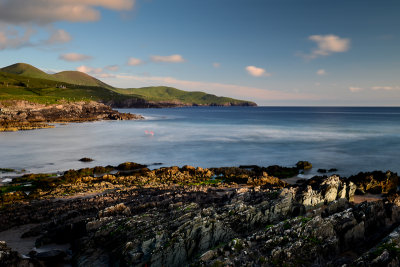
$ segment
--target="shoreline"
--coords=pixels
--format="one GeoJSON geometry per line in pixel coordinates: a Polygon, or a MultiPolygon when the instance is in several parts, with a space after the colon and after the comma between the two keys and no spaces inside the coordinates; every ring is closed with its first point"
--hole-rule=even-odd
{"type": "Polygon", "coordinates": [[[106,120],[141,120],[145,118],[140,115],[119,112],[104,104],[92,101],[88,102],[83,101],[70,103],[66,102],[58,104],[47,105],[31,103],[31,102],[15,100],[10,100],[8,101],[0,101],[0,132],[9,132],[23,130],[30,130],[48,128],[54,128],[54,123],[69,123],[86,122],[106,120]]]}
{"type": "MultiPolygon", "coordinates": [[[[400,197],[397,191],[399,182],[397,174],[389,172],[363,173],[347,178],[337,176],[315,177],[289,184],[282,177],[289,174],[292,168],[276,166],[266,168],[257,166],[228,167],[205,169],[191,166],[175,167],[163,167],[152,170],[141,164],[128,162],[115,166],[108,166],[65,171],[62,176],[53,177],[43,174],[30,174],[15,179],[9,184],[10,192],[1,194],[0,221],[0,233],[10,244],[0,242],[0,250],[6,257],[0,260],[1,264],[19,263],[68,264],[83,266],[89,264],[122,263],[126,265],[183,265],[196,264],[203,266],[218,264],[241,265],[247,263],[269,265],[276,261],[287,264],[294,264],[304,258],[310,265],[318,254],[318,261],[326,264],[333,261],[350,263],[378,261],[383,252],[379,248],[398,241],[392,235],[400,224],[400,197]],[[368,225],[380,226],[378,233],[368,225]],[[187,252],[187,246],[197,248],[187,252]],[[326,249],[338,252],[326,254],[326,249]],[[24,259],[16,250],[25,255],[24,259]],[[360,212],[366,216],[359,217],[360,212]]],[[[312,165],[303,161],[297,164],[297,173],[312,165]]],[[[392,254],[387,260],[397,262],[398,254],[392,254]]]]}

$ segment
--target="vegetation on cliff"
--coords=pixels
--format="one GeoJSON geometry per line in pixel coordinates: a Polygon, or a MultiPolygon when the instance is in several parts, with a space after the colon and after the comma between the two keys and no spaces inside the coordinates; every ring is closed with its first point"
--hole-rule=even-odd
{"type": "Polygon", "coordinates": [[[151,87],[132,89],[123,89],[115,88],[91,76],[81,72],[75,71],[65,71],[53,74],[48,74],[28,64],[18,63],[0,69],[0,100],[25,100],[37,103],[51,104],[56,103],[61,100],[65,101],[85,101],[92,100],[101,102],[120,107],[164,107],[202,105],[210,105],[227,106],[234,105],[255,106],[256,104],[252,102],[217,96],[200,92],[188,92],[169,87],[151,87]]]}

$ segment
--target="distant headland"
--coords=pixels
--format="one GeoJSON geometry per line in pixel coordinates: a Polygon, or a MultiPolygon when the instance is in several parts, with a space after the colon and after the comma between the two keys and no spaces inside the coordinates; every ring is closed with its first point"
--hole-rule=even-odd
{"type": "Polygon", "coordinates": [[[171,107],[194,106],[258,106],[253,102],[225,97],[221,97],[201,92],[189,92],[170,87],[163,86],[139,88],[132,88],[126,89],[116,88],[101,81],[85,73],[77,71],[64,71],[53,74],[49,74],[31,65],[24,63],[17,63],[0,69],[0,101],[5,100],[24,100],[37,103],[46,104],[53,104],[62,101],[74,102],[81,101],[95,101],[103,103],[112,107],[125,108],[152,108],[171,107]]]}

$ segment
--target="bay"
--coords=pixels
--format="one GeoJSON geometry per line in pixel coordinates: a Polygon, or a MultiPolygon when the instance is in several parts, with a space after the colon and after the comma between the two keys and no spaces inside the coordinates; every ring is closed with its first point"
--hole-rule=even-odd
{"type": "Polygon", "coordinates": [[[307,175],[315,175],[318,168],[337,168],[340,175],[351,175],[362,171],[383,170],[400,171],[400,108],[392,107],[188,107],[165,109],[124,109],[119,111],[141,114],[147,118],[142,121],[105,121],[85,123],[57,124],[56,128],[27,131],[0,133],[0,168],[24,169],[28,172],[52,172],[103,165],[115,165],[127,161],[131,161],[149,165],[152,169],[160,166],[187,165],[206,167],[235,166],[253,164],[263,166],[275,165],[292,166],[299,160],[309,160],[315,168],[307,175]],[[89,157],[95,159],[90,164],[77,161],[83,157],[89,157]],[[160,165],[151,165],[155,163],[163,163],[160,165]]]}

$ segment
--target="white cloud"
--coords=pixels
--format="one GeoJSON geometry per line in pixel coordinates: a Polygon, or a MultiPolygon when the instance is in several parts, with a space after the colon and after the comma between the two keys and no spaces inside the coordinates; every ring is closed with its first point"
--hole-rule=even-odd
{"type": "Polygon", "coordinates": [[[60,29],[56,29],[55,31],[54,29],[49,38],[46,42],[48,44],[60,44],[65,43],[71,41],[72,38],[69,33],[68,33],[64,30],[60,29]]]}
{"type": "Polygon", "coordinates": [[[66,53],[68,54],[63,54],[59,56],[59,58],[66,61],[75,62],[88,60],[92,59],[92,57],[87,55],[76,53],[66,53]]]}
{"type": "Polygon", "coordinates": [[[177,54],[173,54],[175,55],[165,56],[154,55],[150,57],[152,62],[159,62],[176,63],[180,63],[185,62],[185,60],[182,55],[177,54]]]}
{"type": "Polygon", "coordinates": [[[101,68],[95,68],[83,65],[78,67],[77,66],[76,70],[81,72],[94,75],[95,74],[99,75],[103,74],[103,69],[101,68]]]}
{"type": "Polygon", "coordinates": [[[27,26],[23,27],[20,31],[14,28],[2,25],[0,28],[0,50],[9,49],[15,49],[28,46],[33,46],[33,45],[30,41],[31,36],[37,32],[31,27],[27,26]]]}
{"type": "Polygon", "coordinates": [[[351,86],[350,88],[349,86],[349,90],[354,93],[357,92],[363,91],[364,89],[359,87],[355,87],[351,86]]]}
{"type": "Polygon", "coordinates": [[[117,65],[111,65],[107,66],[104,68],[110,71],[114,71],[112,72],[117,71],[119,70],[119,66],[117,65]]]}
{"type": "Polygon", "coordinates": [[[313,49],[310,54],[306,55],[302,55],[307,59],[314,59],[320,56],[326,56],[330,55],[334,53],[345,52],[349,50],[350,48],[350,39],[346,38],[342,38],[338,36],[332,34],[328,35],[315,35],[309,36],[308,40],[309,39],[317,44],[317,48],[313,49]]]}
{"type": "Polygon", "coordinates": [[[59,21],[68,21],[72,22],[85,21],[95,21],[100,19],[100,11],[97,9],[98,7],[120,11],[132,9],[135,3],[135,0],[64,0],[0,0],[0,21],[13,24],[32,22],[38,24],[47,24],[59,21]]]}
{"type": "Polygon", "coordinates": [[[318,75],[322,76],[326,74],[326,71],[324,69],[320,69],[315,73],[318,75]]]}
{"type": "Polygon", "coordinates": [[[265,69],[256,67],[254,66],[248,66],[244,69],[252,76],[257,77],[267,76],[271,76],[271,74],[267,72],[266,71],[265,69]]]}
{"type": "Polygon", "coordinates": [[[400,90],[400,86],[375,86],[370,88],[373,90],[384,90],[388,91],[395,90],[400,90]]]}
{"type": "Polygon", "coordinates": [[[218,68],[222,65],[220,63],[216,62],[214,62],[213,65],[214,68],[218,68]]]}
{"type": "Polygon", "coordinates": [[[134,66],[139,65],[145,63],[141,60],[136,58],[131,57],[131,59],[130,57],[127,64],[131,66],[134,66]]]}
{"type": "Polygon", "coordinates": [[[72,39],[69,33],[61,29],[54,29],[52,24],[59,21],[78,22],[96,21],[100,19],[101,9],[109,9],[119,11],[131,10],[135,4],[135,0],[36,0],[0,0],[0,50],[12,48],[19,48],[29,46],[42,46],[66,43],[72,39]],[[49,32],[50,34],[49,39],[36,42],[30,41],[36,32],[31,29],[34,27],[49,32]],[[20,32],[21,36],[16,36],[9,32],[20,32]],[[7,32],[1,29],[8,28],[7,32]]]}

